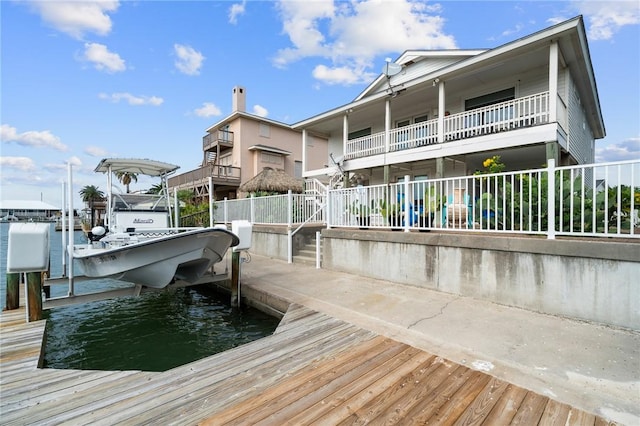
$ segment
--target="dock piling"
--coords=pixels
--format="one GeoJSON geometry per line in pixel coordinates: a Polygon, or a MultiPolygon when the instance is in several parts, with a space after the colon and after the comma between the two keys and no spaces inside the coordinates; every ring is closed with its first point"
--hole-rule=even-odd
{"type": "Polygon", "coordinates": [[[42,299],[42,272],[27,272],[27,292],[28,314],[28,318],[29,322],[34,321],[38,321],[42,319],[42,312],[43,308],[42,299]]]}
{"type": "Polygon", "coordinates": [[[240,274],[240,252],[233,249],[232,254],[231,291],[231,307],[239,307],[240,305],[239,301],[240,287],[239,272],[240,274]]]}
{"type": "Polygon", "coordinates": [[[20,277],[20,273],[6,273],[6,310],[14,310],[19,308],[19,293],[20,277]]]}

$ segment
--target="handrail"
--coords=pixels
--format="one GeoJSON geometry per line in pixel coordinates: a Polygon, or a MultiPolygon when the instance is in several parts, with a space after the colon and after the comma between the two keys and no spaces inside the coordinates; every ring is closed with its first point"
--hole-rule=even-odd
{"type": "Polygon", "coordinates": [[[308,218],[293,231],[289,229],[288,234],[288,263],[293,263],[292,244],[292,239],[294,235],[308,223],[326,207],[327,201],[321,204],[319,208],[308,218]]]}

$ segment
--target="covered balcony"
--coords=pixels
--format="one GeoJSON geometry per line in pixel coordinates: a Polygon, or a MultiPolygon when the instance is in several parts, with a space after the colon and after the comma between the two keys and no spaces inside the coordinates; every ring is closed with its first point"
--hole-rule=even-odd
{"type": "Polygon", "coordinates": [[[445,116],[442,122],[443,131],[439,131],[439,122],[437,118],[391,129],[388,132],[384,131],[348,140],[346,144],[344,158],[350,160],[375,155],[411,149],[419,147],[454,141],[545,124],[549,123],[550,112],[548,91],[532,95],[494,104],[484,107],[445,116]]]}

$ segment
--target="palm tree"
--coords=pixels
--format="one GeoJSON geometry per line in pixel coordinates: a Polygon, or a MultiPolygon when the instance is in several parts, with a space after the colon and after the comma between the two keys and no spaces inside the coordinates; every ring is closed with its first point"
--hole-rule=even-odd
{"type": "Polygon", "coordinates": [[[95,202],[104,201],[104,194],[97,186],[91,185],[85,185],[79,192],[82,198],[82,201],[89,204],[91,215],[91,228],[95,225],[94,215],[95,217],[95,202]]]}
{"type": "Polygon", "coordinates": [[[156,184],[154,184],[147,192],[147,194],[160,194],[162,191],[164,189],[162,184],[160,183],[156,184]]]}
{"type": "Polygon", "coordinates": [[[115,174],[118,179],[122,184],[126,186],[126,193],[130,193],[130,189],[129,186],[132,181],[137,183],[137,174],[129,172],[116,172],[115,174]]]}

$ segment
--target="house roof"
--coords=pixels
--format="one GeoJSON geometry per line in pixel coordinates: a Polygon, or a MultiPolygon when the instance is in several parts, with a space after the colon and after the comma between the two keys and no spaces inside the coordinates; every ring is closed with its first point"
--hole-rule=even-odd
{"type": "Polygon", "coordinates": [[[268,123],[273,125],[291,130],[294,130],[291,125],[264,117],[256,115],[241,111],[234,111],[234,112],[222,119],[206,129],[207,134],[208,132],[218,129],[221,126],[239,118],[246,118],[254,121],[268,123]]]}
{"type": "Polygon", "coordinates": [[[257,145],[253,145],[248,148],[249,151],[264,151],[283,155],[287,156],[292,154],[290,153],[292,152],[281,149],[260,144],[255,144],[257,145]]]}
{"type": "MultiPolygon", "coordinates": [[[[435,60],[442,61],[444,60],[453,63],[477,55],[486,51],[488,49],[483,49],[463,50],[465,49],[455,50],[448,49],[446,50],[406,50],[394,63],[401,65],[403,69],[415,63],[422,61],[435,60]]],[[[379,90],[381,86],[387,86],[387,79],[384,73],[377,78],[359,95],[354,100],[358,100],[366,97],[374,93],[379,90]]]]}
{"type": "Polygon", "coordinates": [[[41,210],[46,211],[51,210],[58,211],[61,209],[45,202],[36,200],[0,200],[0,209],[5,210],[41,210]]]}

